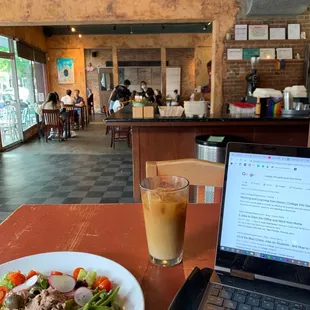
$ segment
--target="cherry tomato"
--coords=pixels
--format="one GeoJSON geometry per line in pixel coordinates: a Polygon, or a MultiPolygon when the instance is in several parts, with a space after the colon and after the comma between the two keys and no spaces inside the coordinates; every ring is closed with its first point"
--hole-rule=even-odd
{"type": "Polygon", "coordinates": [[[27,280],[35,275],[39,274],[35,271],[33,270],[30,270],[26,278],[27,280]]]}
{"type": "Polygon", "coordinates": [[[112,288],[112,284],[110,280],[106,277],[98,277],[97,282],[96,280],[95,286],[99,288],[100,292],[102,290],[106,290],[106,292],[109,292],[112,288]]]}
{"type": "Polygon", "coordinates": [[[86,270],[84,269],[85,268],[79,267],[75,269],[73,273],[73,277],[76,281],[77,280],[80,270],[86,270]]]}
{"type": "Polygon", "coordinates": [[[50,275],[52,276],[53,275],[63,275],[63,273],[58,271],[51,271],[50,275]]]}
{"type": "Polygon", "coordinates": [[[26,279],[24,275],[19,271],[16,272],[8,274],[7,279],[8,277],[8,280],[12,281],[12,283],[16,286],[21,284],[25,282],[26,279]]]}
{"type": "Polygon", "coordinates": [[[0,305],[2,304],[5,298],[7,293],[8,293],[8,288],[4,287],[5,286],[0,286],[0,305]]]}

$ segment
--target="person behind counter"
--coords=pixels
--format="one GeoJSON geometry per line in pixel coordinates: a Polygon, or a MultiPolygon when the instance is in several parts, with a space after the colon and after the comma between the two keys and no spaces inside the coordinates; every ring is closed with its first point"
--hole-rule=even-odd
{"type": "Polygon", "coordinates": [[[131,93],[129,89],[128,89],[131,84],[131,82],[127,79],[123,81],[125,82],[124,83],[117,86],[115,88],[111,94],[109,100],[109,111],[114,110],[114,104],[116,100],[121,100],[119,99],[123,98],[128,101],[130,99],[131,95],[131,93]]]}
{"type": "Polygon", "coordinates": [[[207,64],[207,71],[209,78],[209,83],[201,88],[201,93],[204,94],[209,94],[210,96],[211,90],[211,77],[212,65],[212,61],[209,61],[207,64]]]}
{"type": "Polygon", "coordinates": [[[150,102],[154,103],[155,102],[154,91],[152,88],[148,87],[146,82],[144,81],[142,81],[141,84],[141,90],[140,95],[145,98],[150,102]]]}
{"type": "Polygon", "coordinates": [[[155,95],[155,101],[158,106],[162,106],[162,94],[160,90],[159,89],[155,89],[154,93],[155,95]]]}

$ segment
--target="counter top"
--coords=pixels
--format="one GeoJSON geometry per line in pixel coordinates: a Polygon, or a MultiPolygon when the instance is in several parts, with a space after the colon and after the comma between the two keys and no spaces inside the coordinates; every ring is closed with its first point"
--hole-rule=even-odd
{"type": "Polygon", "coordinates": [[[225,114],[221,115],[211,115],[208,117],[200,118],[196,117],[192,118],[188,118],[184,116],[180,117],[162,117],[157,113],[154,118],[150,119],[146,119],[132,118],[132,114],[131,111],[126,112],[122,111],[118,111],[107,118],[105,120],[108,124],[125,122],[126,123],[163,123],[172,122],[193,123],[226,122],[242,122],[279,121],[310,121],[310,116],[287,116],[265,117],[261,117],[253,115],[246,115],[242,114],[238,115],[225,114]]]}

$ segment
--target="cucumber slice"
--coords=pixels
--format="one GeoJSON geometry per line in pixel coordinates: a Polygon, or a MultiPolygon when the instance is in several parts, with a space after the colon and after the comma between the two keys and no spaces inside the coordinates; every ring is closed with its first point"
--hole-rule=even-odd
{"type": "Polygon", "coordinates": [[[92,271],[89,271],[84,279],[87,283],[90,288],[95,282],[96,280],[96,272],[92,271]]]}
{"type": "Polygon", "coordinates": [[[79,281],[83,281],[85,278],[87,274],[87,272],[83,269],[82,268],[79,272],[77,279],[79,281]]]}

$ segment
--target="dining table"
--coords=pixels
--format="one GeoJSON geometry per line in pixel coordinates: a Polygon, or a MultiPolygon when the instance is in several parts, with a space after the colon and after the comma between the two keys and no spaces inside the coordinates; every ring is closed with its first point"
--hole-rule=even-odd
{"type": "Polygon", "coordinates": [[[219,204],[188,204],[187,213],[183,262],[175,267],[160,267],[152,264],[149,259],[144,222],[142,205],[138,203],[132,204],[119,204],[90,204],[78,205],[74,204],[52,205],[23,205],[19,208],[0,224],[0,264],[25,256],[41,253],[59,251],[74,251],[95,254],[112,260],[122,265],[133,274],[141,286],[145,300],[145,310],[168,309],[169,305],[187,277],[196,266],[200,268],[214,268],[220,208],[219,204]]]}

